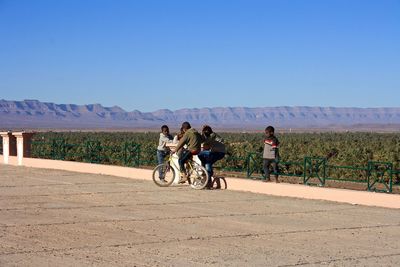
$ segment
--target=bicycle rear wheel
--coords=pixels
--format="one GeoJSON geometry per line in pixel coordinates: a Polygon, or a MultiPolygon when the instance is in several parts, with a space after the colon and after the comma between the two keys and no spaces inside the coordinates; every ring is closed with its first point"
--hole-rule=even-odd
{"type": "Polygon", "coordinates": [[[204,167],[200,165],[196,164],[193,167],[193,169],[190,175],[190,184],[193,189],[197,189],[198,190],[203,189],[206,187],[208,180],[208,173],[204,167]]]}
{"type": "Polygon", "coordinates": [[[227,189],[227,183],[225,179],[225,177],[219,176],[215,177],[214,178],[212,184],[212,189],[223,189],[221,190],[227,189]]]}
{"type": "Polygon", "coordinates": [[[163,164],[157,165],[153,171],[152,178],[155,184],[161,187],[165,187],[169,186],[173,183],[175,176],[175,171],[169,164],[165,163],[163,164]]]}

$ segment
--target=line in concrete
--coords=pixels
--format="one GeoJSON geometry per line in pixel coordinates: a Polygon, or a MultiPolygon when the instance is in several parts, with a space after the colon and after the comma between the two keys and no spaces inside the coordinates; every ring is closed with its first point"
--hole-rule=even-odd
{"type": "MultiPolygon", "coordinates": [[[[0,212],[3,211],[16,211],[37,210],[56,210],[79,209],[102,208],[114,208],[123,207],[146,206],[159,206],[178,205],[182,205],[185,203],[182,201],[177,201],[175,202],[150,203],[120,204],[122,205],[101,205],[83,206],[61,207],[40,207],[18,208],[0,208],[0,212]]],[[[203,201],[191,201],[190,204],[195,204],[218,203],[240,203],[250,201],[265,201],[265,199],[243,199],[239,200],[234,201],[230,200],[223,201],[225,200],[221,200],[215,201],[217,200],[203,201]]],[[[39,204],[43,204],[41,201],[39,204]]],[[[31,202],[28,203],[31,204],[31,202]]]]}
{"type": "Polygon", "coordinates": [[[102,182],[100,183],[71,183],[67,184],[63,183],[55,184],[34,184],[14,185],[4,185],[0,186],[0,188],[23,188],[42,187],[48,187],[59,186],[82,185],[135,185],[134,183],[130,183],[110,182],[102,182]]]}
{"type": "Polygon", "coordinates": [[[4,196],[0,196],[0,199],[16,199],[21,198],[40,197],[45,197],[64,196],[71,196],[88,195],[115,194],[132,193],[147,192],[151,193],[155,192],[159,192],[159,190],[131,190],[127,191],[109,191],[111,192],[103,191],[90,192],[70,193],[48,194],[36,195],[16,195],[4,196]]]}
{"type": "MultiPolygon", "coordinates": [[[[13,255],[27,254],[48,253],[61,252],[65,251],[78,250],[92,249],[107,248],[114,248],[146,245],[151,244],[155,244],[176,243],[188,241],[209,240],[220,239],[243,238],[247,238],[260,237],[274,235],[289,235],[296,234],[325,232],[340,231],[354,230],[377,229],[391,227],[396,227],[400,226],[400,224],[393,224],[389,225],[377,225],[354,227],[341,227],[321,229],[314,229],[291,231],[272,232],[254,233],[249,233],[230,235],[222,235],[203,236],[205,237],[197,236],[193,236],[186,238],[177,238],[173,239],[156,241],[136,242],[122,243],[118,244],[106,245],[88,246],[76,247],[72,247],[56,249],[47,249],[32,251],[18,251],[14,252],[0,253],[0,256],[13,255]]],[[[284,265],[287,266],[297,266],[295,265],[284,265]]],[[[305,264],[313,264],[311,263],[302,263],[305,264]]],[[[393,255],[397,257],[397,253],[393,255]]]]}
{"type": "Polygon", "coordinates": [[[142,222],[152,221],[167,220],[197,219],[211,218],[234,217],[257,216],[269,216],[290,215],[307,214],[324,213],[328,213],[338,211],[352,210],[355,208],[342,208],[344,209],[324,210],[316,210],[306,211],[292,212],[270,213],[237,213],[225,214],[203,215],[190,216],[172,217],[159,217],[144,219],[124,219],[102,220],[85,221],[65,222],[42,223],[34,224],[22,224],[4,225],[0,225],[0,228],[10,228],[25,227],[29,227],[33,226],[38,227],[44,226],[45,227],[49,226],[68,225],[84,224],[105,223],[142,222]]]}
{"type": "Polygon", "coordinates": [[[391,257],[400,256],[400,251],[399,253],[395,253],[376,255],[361,256],[355,257],[348,257],[332,259],[322,260],[324,261],[308,262],[303,262],[295,264],[289,265],[277,265],[280,267],[293,267],[297,266],[316,265],[327,264],[337,262],[349,261],[365,259],[382,258],[387,257],[391,257]]]}
{"type": "Polygon", "coordinates": [[[40,181],[49,182],[54,182],[56,181],[62,183],[66,185],[73,185],[73,183],[63,181],[65,182],[62,181],[56,180],[54,180],[41,178],[31,177],[24,177],[24,179],[28,179],[40,181]]]}

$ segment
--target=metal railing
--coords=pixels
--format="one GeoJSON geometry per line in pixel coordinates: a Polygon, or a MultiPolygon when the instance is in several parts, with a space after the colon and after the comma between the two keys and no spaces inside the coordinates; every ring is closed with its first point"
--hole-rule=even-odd
{"type": "MultiPolygon", "coordinates": [[[[295,176],[303,179],[303,183],[307,185],[312,185],[325,186],[326,181],[351,182],[365,185],[366,190],[370,191],[393,193],[393,186],[397,186],[400,185],[400,170],[393,169],[393,164],[389,162],[383,162],[369,161],[367,166],[338,166],[328,164],[328,159],[321,157],[304,157],[303,162],[278,162],[279,169],[278,174],[284,176],[295,176]],[[396,179],[394,182],[394,176],[396,179]]],[[[265,178],[263,174],[262,165],[262,155],[259,153],[249,153],[247,167],[247,177],[252,178],[261,179],[265,178]]]]}
{"type": "Polygon", "coordinates": [[[93,140],[87,140],[79,144],[70,144],[65,141],[65,139],[54,139],[49,142],[39,141],[32,141],[32,157],[37,158],[44,158],[58,160],[63,160],[83,162],[98,163],[115,165],[134,166],[136,167],[140,165],[140,145],[130,142],[125,142],[120,145],[115,146],[104,146],[99,141],[93,140]]]}
{"type": "MultiPolygon", "coordinates": [[[[305,185],[312,185],[325,186],[327,181],[351,182],[365,185],[365,190],[380,192],[387,192],[392,193],[394,185],[400,185],[400,170],[393,169],[393,164],[389,162],[379,162],[369,161],[367,166],[339,166],[328,164],[328,159],[321,157],[304,157],[302,161],[280,161],[278,164],[278,174],[282,176],[295,177],[300,178],[305,185]]],[[[153,166],[157,164],[156,151],[156,147],[147,146],[145,150],[140,144],[132,142],[123,142],[119,145],[105,145],[97,140],[85,140],[78,144],[71,144],[62,138],[55,138],[46,142],[41,140],[34,140],[32,143],[32,157],[95,163],[139,167],[137,166],[153,166]]],[[[263,161],[261,153],[248,153],[246,157],[235,157],[231,155],[226,155],[224,159],[220,160],[215,167],[219,168],[224,171],[245,173],[246,178],[261,179],[265,178],[263,172],[263,161]]]]}

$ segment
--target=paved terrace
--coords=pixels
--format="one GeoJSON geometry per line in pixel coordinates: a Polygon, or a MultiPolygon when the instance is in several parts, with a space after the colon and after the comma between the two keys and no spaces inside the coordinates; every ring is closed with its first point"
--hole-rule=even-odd
{"type": "MultiPolygon", "coordinates": [[[[186,186],[159,188],[150,181],[95,174],[91,174],[13,166],[0,164],[0,266],[302,266],[400,266],[400,210],[347,204],[343,203],[282,197],[246,192],[223,190],[193,190],[186,186]]],[[[276,185],[254,182],[259,187],[276,185]]]]}

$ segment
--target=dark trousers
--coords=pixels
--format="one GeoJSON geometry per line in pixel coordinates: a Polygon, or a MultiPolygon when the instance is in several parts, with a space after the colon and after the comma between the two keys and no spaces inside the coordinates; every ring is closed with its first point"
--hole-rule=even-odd
{"type": "Polygon", "coordinates": [[[270,179],[270,168],[271,164],[273,168],[273,173],[275,174],[275,178],[278,178],[278,165],[276,160],[274,159],[263,159],[263,167],[266,181],[270,179]]]}
{"type": "Polygon", "coordinates": [[[180,172],[185,171],[185,165],[184,167],[185,162],[187,162],[191,157],[192,156],[192,152],[188,150],[184,149],[179,155],[179,160],[178,160],[180,168],[180,172]]]}
{"type": "Polygon", "coordinates": [[[225,154],[226,153],[218,152],[213,152],[206,150],[202,151],[198,154],[198,157],[202,163],[202,164],[206,169],[209,175],[209,179],[211,179],[211,177],[213,174],[213,170],[212,166],[215,162],[224,158],[225,154]]]}
{"type": "MultiPolygon", "coordinates": [[[[163,164],[165,160],[165,158],[168,154],[169,152],[157,150],[157,158],[158,164],[163,164]]],[[[160,170],[159,173],[159,177],[160,179],[164,179],[164,174],[163,170],[160,170]]]]}
{"type": "Polygon", "coordinates": [[[165,158],[168,154],[168,152],[159,150],[157,150],[157,158],[158,164],[160,164],[164,163],[165,158]]]}

